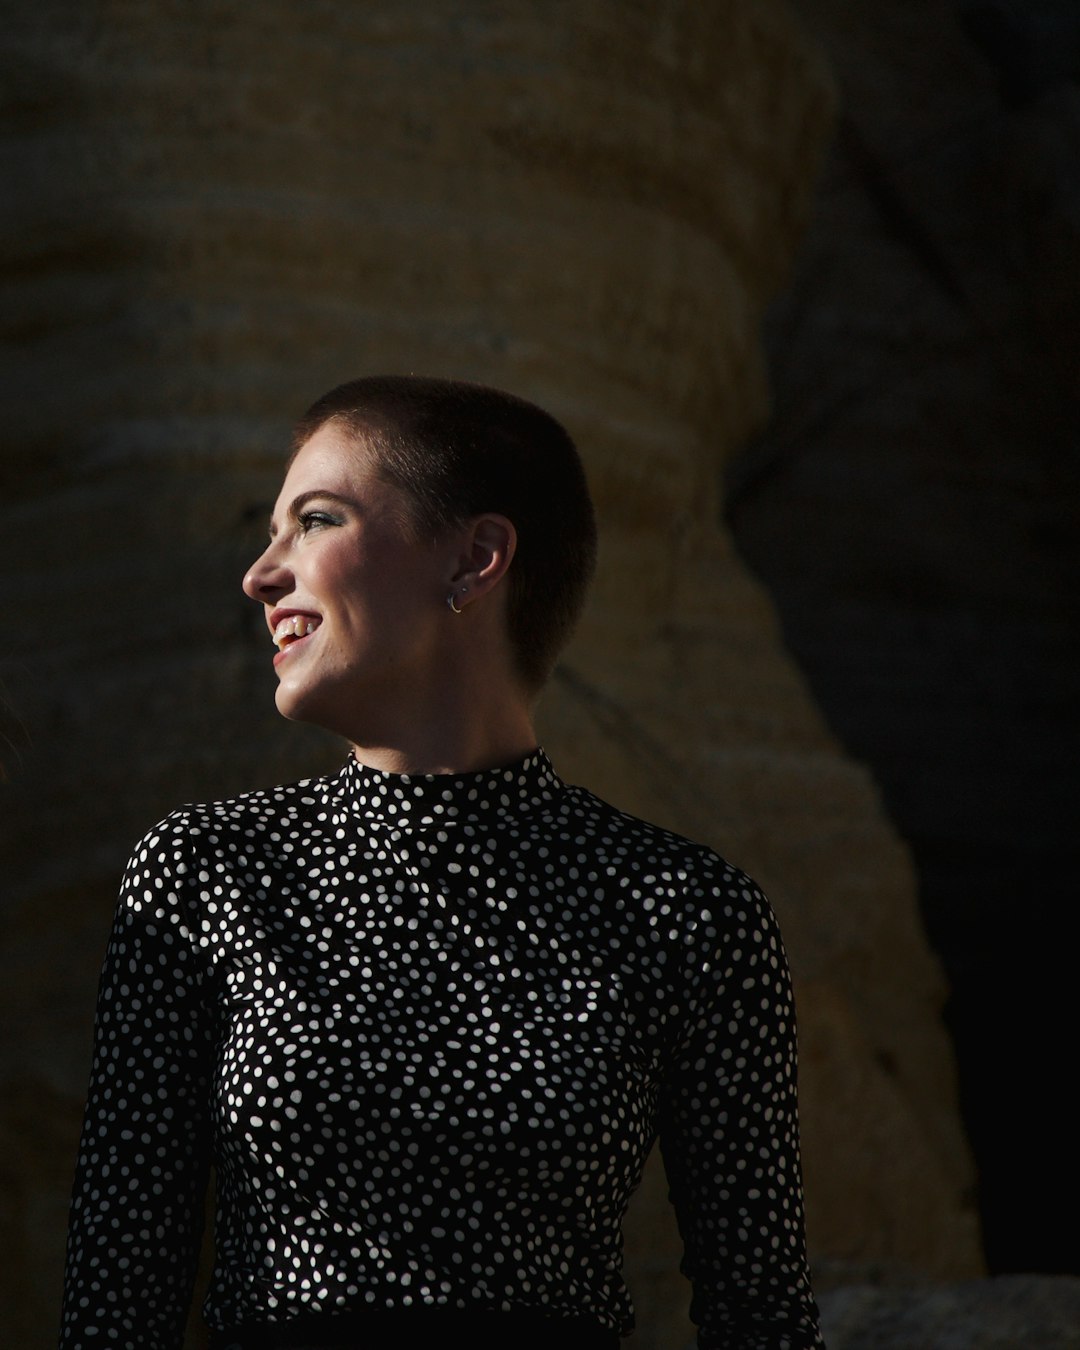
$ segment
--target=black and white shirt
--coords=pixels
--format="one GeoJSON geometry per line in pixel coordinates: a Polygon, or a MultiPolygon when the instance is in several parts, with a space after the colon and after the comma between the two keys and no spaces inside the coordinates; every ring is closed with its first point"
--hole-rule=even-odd
{"type": "Polygon", "coordinates": [[[217,1170],[216,1265],[205,1317],[219,1330],[369,1309],[428,1308],[525,1310],[628,1330],[633,1315],[621,1271],[620,1221],[658,1134],[682,1235],[702,1348],[820,1346],[805,1257],[797,1130],[793,1002],[780,935],[767,901],[747,877],[706,848],[624,814],[557,777],[542,750],[506,768],[455,776],[397,776],[349,760],[337,774],[176,811],[141,840],[126,872],[100,987],[93,1071],[73,1202],[61,1346],[178,1349],[191,1293],[209,1165],[217,1170]]]}

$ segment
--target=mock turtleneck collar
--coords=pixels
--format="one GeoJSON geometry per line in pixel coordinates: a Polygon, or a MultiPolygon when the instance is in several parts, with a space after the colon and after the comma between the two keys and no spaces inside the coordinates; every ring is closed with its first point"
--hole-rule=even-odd
{"type": "Polygon", "coordinates": [[[379,824],[403,830],[414,830],[444,823],[458,823],[480,816],[523,813],[549,801],[562,785],[543,749],[538,748],[522,759],[496,768],[461,774],[397,774],[373,768],[350,756],[340,772],[328,781],[336,806],[363,818],[368,825],[379,824]]]}

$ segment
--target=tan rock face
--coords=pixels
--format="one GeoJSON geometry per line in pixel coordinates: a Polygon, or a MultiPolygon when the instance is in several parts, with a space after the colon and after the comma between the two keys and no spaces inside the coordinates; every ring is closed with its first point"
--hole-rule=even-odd
{"type": "MultiPolygon", "coordinates": [[[[830,114],[830,79],[778,0],[561,6],[440,4],[238,8],[218,3],[76,9],[46,2],[11,15],[6,148],[17,188],[3,216],[6,398],[0,455],[9,556],[16,558],[19,642],[4,649],[8,778],[0,829],[10,879],[4,919],[4,1010],[14,1028],[0,1060],[13,1245],[27,1274],[9,1318],[27,1345],[51,1339],[78,1100],[84,1087],[93,987],[119,870],[134,838],[175,803],[298,776],[337,763],[341,749],[276,719],[262,620],[237,589],[275,494],[288,419],[331,384],[363,371],[402,370],[465,376],[511,387],[562,416],[584,448],[605,539],[595,600],[544,706],[544,736],[563,772],[629,809],[713,842],[767,885],[780,913],[803,998],[805,1126],[811,1240],[816,1258],[967,1273],[978,1266],[977,1233],[961,1198],[971,1178],[954,1111],[948,1048],[939,1025],[940,980],[915,921],[910,870],[866,775],[833,744],[778,640],[771,609],[717,527],[721,462],[764,414],[758,320],[793,250],[830,114]]],[[[629,1238],[648,1345],[681,1339],[671,1230],[657,1227],[664,1186],[650,1177],[629,1238]]]]}

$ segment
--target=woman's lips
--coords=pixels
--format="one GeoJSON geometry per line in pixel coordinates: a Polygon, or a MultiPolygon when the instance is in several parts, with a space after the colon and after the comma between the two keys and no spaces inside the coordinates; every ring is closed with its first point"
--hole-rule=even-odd
{"type": "Polygon", "coordinates": [[[274,666],[276,667],[291,656],[297,647],[301,647],[309,641],[311,634],[306,636],[292,639],[280,650],[274,654],[273,661],[274,666]]]}
{"type": "Polygon", "coordinates": [[[301,614],[292,614],[281,618],[274,627],[272,637],[279,649],[273,659],[275,667],[295,648],[305,644],[318,627],[321,621],[318,617],[301,614]]]}
{"type": "Polygon", "coordinates": [[[298,613],[284,616],[275,625],[272,636],[279,649],[283,649],[288,642],[294,639],[299,639],[311,634],[321,621],[316,617],[298,613]]]}

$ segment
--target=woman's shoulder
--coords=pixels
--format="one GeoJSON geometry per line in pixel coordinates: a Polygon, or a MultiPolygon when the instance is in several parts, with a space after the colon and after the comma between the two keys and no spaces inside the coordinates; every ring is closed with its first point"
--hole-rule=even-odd
{"type": "Polygon", "coordinates": [[[169,841],[182,841],[186,845],[203,838],[213,844],[228,836],[242,839],[291,833],[300,828],[307,830],[315,828],[327,818],[327,788],[338,775],[329,774],[247,791],[231,797],[183,803],[172,810],[145,833],[136,846],[133,856],[137,858],[142,851],[167,845],[169,841]]]}
{"type": "Polygon", "coordinates": [[[583,846],[613,874],[634,878],[637,885],[656,893],[678,896],[683,902],[711,905],[719,894],[733,903],[749,903],[755,906],[765,903],[761,890],[749,875],[706,843],[696,841],[676,831],[631,814],[611,804],[582,787],[567,785],[567,802],[583,846]]]}

